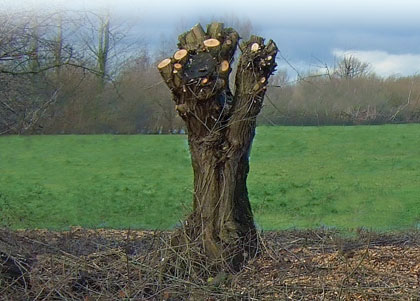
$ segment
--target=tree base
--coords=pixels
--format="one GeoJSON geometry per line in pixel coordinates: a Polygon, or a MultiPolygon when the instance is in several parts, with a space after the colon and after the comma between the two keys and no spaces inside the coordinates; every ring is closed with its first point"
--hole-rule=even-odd
{"type": "Polygon", "coordinates": [[[174,277],[186,280],[190,279],[195,280],[200,279],[204,281],[211,279],[222,272],[228,274],[235,274],[239,272],[248,261],[255,258],[261,254],[260,239],[258,233],[254,231],[240,237],[237,241],[233,241],[228,244],[222,244],[218,243],[220,254],[216,257],[208,253],[208,249],[209,241],[205,239],[203,233],[199,234],[193,226],[186,226],[176,230],[172,235],[170,241],[167,246],[162,252],[161,271],[161,275],[165,276],[174,277]]]}

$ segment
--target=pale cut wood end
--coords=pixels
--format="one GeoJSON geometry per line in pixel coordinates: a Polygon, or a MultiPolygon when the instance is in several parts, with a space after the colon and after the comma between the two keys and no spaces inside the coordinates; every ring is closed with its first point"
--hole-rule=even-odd
{"type": "Polygon", "coordinates": [[[167,58],[163,60],[158,64],[158,69],[162,69],[166,67],[171,63],[171,59],[169,58],[167,58]]]}
{"type": "Polygon", "coordinates": [[[208,47],[206,48],[211,48],[216,47],[220,45],[220,41],[216,39],[212,38],[213,39],[208,39],[203,42],[204,46],[208,47]]]}
{"type": "Polygon", "coordinates": [[[174,55],[175,56],[173,56],[176,61],[180,61],[181,60],[187,56],[188,52],[186,49],[181,49],[177,51],[176,51],[174,55]]]}
{"type": "Polygon", "coordinates": [[[257,43],[253,43],[251,46],[251,51],[254,52],[258,51],[260,49],[260,45],[257,43]]]}
{"type": "Polygon", "coordinates": [[[228,71],[230,66],[229,62],[226,60],[222,61],[222,62],[220,66],[220,71],[223,72],[223,73],[228,71]]]}

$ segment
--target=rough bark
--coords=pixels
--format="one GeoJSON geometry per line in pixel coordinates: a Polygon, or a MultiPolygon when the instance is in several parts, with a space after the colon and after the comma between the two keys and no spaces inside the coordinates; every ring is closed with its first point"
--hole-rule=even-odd
{"type": "Polygon", "coordinates": [[[241,53],[235,81],[235,95],[229,89],[229,79],[233,58],[239,39],[238,33],[230,28],[224,28],[223,23],[212,23],[207,28],[206,33],[199,23],[189,31],[179,36],[179,49],[187,50],[186,58],[179,59],[179,52],[175,53],[175,58],[166,59],[159,64],[158,68],[165,82],[172,92],[176,110],[185,122],[188,132],[188,138],[194,175],[194,188],[193,211],[186,221],[182,232],[185,236],[174,235],[173,245],[181,245],[186,241],[200,242],[208,258],[224,262],[236,271],[246,259],[254,256],[258,251],[258,240],[247,190],[246,183],[249,167],[249,156],[253,139],[255,134],[256,118],[261,109],[268,79],[275,69],[275,59],[277,48],[273,40],[264,45],[264,39],[254,36],[240,45],[241,53]],[[211,39],[217,39],[218,43],[211,39]]]}

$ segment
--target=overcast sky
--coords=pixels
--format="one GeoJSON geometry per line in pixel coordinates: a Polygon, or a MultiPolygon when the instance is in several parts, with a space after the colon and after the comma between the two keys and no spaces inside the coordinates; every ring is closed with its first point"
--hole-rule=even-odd
{"type": "MultiPolygon", "coordinates": [[[[243,20],[250,19],[257,34],[275,40],[284,57],[300,70],[316,69],[324,63],[333,64],[334,58],[350,54],[371,64],[374,71],[383,76],[396,75],[411,75],[420,72],[420,0],[355,0],[341,1],[323,0],[311,1],[307,0],[279,1],[219,0],[203,1],[171,0],[65,0],[0,0],[4,9],[58,9],[109,10],[114,17],[129,22],[138,33],[154,47],[162,37],[176,36],[179,30],[188,29],[200,20],[229,15],[234,15],[243,20]]],[[[280,66],[286,64],[279,61],[280,66]]]]}

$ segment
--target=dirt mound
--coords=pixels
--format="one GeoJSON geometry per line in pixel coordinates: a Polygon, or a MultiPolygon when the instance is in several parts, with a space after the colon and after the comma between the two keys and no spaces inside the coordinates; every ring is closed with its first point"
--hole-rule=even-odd
{"type": "Polygon", "coordinates": [[[163,250],[167,248],[168,232],[117,230],[90,230],[74,228],[69,231],[57,232],[42,230],[14,231],[0,230],[0,300],[420,300],[420,232],[411,232],[388,234],[379,234],[361,231],[352,237],[345,237],[336,232],[324,230],[310,231],[284,231],[263,233],[261,237],[264,248],[261,256],[251,260],[237,275],[222,272],[205,279],[180,279],[159,268],[163,250]]]}

